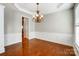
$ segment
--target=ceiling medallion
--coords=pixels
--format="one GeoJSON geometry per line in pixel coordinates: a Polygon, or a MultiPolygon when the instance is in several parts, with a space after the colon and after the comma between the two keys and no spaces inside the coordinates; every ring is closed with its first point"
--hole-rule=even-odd
{"type": "Polygon", "coordinates": [[[33,21],[37,23],[41,23],[42,22],[44,17],[40,12],[39,7],[39,3],[36,3],[37,7],[36,13],[33,17],[33,21]]]}

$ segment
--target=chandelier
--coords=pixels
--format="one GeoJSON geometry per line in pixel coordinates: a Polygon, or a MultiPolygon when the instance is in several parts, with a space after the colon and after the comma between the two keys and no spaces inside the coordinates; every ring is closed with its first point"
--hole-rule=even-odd
{"type": "Polygon", "coordinates": [[[36,3],[37,7],[36,13],[33,17],[33,21],[37,23],[39,23],[43,21],[43,16],[40,12],[39,7],[39,3],[36,3]]]}

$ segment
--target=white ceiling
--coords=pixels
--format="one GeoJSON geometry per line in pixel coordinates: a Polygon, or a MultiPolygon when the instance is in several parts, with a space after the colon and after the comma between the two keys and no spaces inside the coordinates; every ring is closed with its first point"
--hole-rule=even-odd
{"type": "MultiPolygon", "coordinates": [[[[74,5],[73,3],[40,3],[39,6],[39,8],[42,14],[46,15],[52,13],[64,10],[72,8],[74,5]]],[[[3,3],[1,4],[5,5],[5,6],[9,11],[9,9],[14,10],[18,10],[26,13],[30,15],[34,15],[34,14],[36,11],[36,3],[3,3]]]]}
{"type": "MultiPolygon", "coordinates": [[[[73,7],[75,5],[72,3],[41,3],[39,4],[39,8],[41,12],[41,13],[46,14],[48,14],[56,12],[63,10],[69,9],[73,7]]],[[[17,3],[15,4],[14,4],[18,9],[32,15],[33,14],[35,13],[36,9],[36,4],[34,3],[17,3]]]]}

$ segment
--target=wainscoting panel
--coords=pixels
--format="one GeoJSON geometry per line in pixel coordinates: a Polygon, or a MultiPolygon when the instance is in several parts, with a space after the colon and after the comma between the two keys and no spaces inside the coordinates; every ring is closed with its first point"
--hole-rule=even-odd
{"type": "Polygon", "coordinates": [[[22,41],[22,38],[21,33],[12,33],[10,34],[5,34],[5,46],[11,45],[22,41]]]}
{"type": "Polygon", "coordinates": [[[65,33],[49,33],[49,32],[31,32],[32,33],[32,35],[30,34],[31,37],[30,37],[32,39],[32,38],[39,38],[39,39],[47,40],[47,41],[56,42],[56,43],[60,43],[60,44],[69,45],[69,46],[73,46],[73,38],[72,37],[74,36],[72,34],[65,34],[65,33]],[[33,35],[33,36],[32,36],[33,35]]]}
{"type": "Polygon", "coordinates": [[[35,32],[30,32],[29,35],[29,39],[36,38],[35,32]]]}
{"type": "Polygon", "coordinates": [[[1,53],[5,52],[4,43],[4,34],[0,34],[0,53],[1,53]]]}

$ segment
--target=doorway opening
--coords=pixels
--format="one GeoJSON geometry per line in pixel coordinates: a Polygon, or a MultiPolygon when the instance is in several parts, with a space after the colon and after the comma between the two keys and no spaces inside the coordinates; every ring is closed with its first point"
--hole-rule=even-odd
{"type": "Polygon", "coordinates": [[[28,32],[28,18],[22,16],[22,45],[23,51],[23,55],[27,55],[26,54],[28,55],[29,50],[28,52],[29,45],[28,32]]]}

